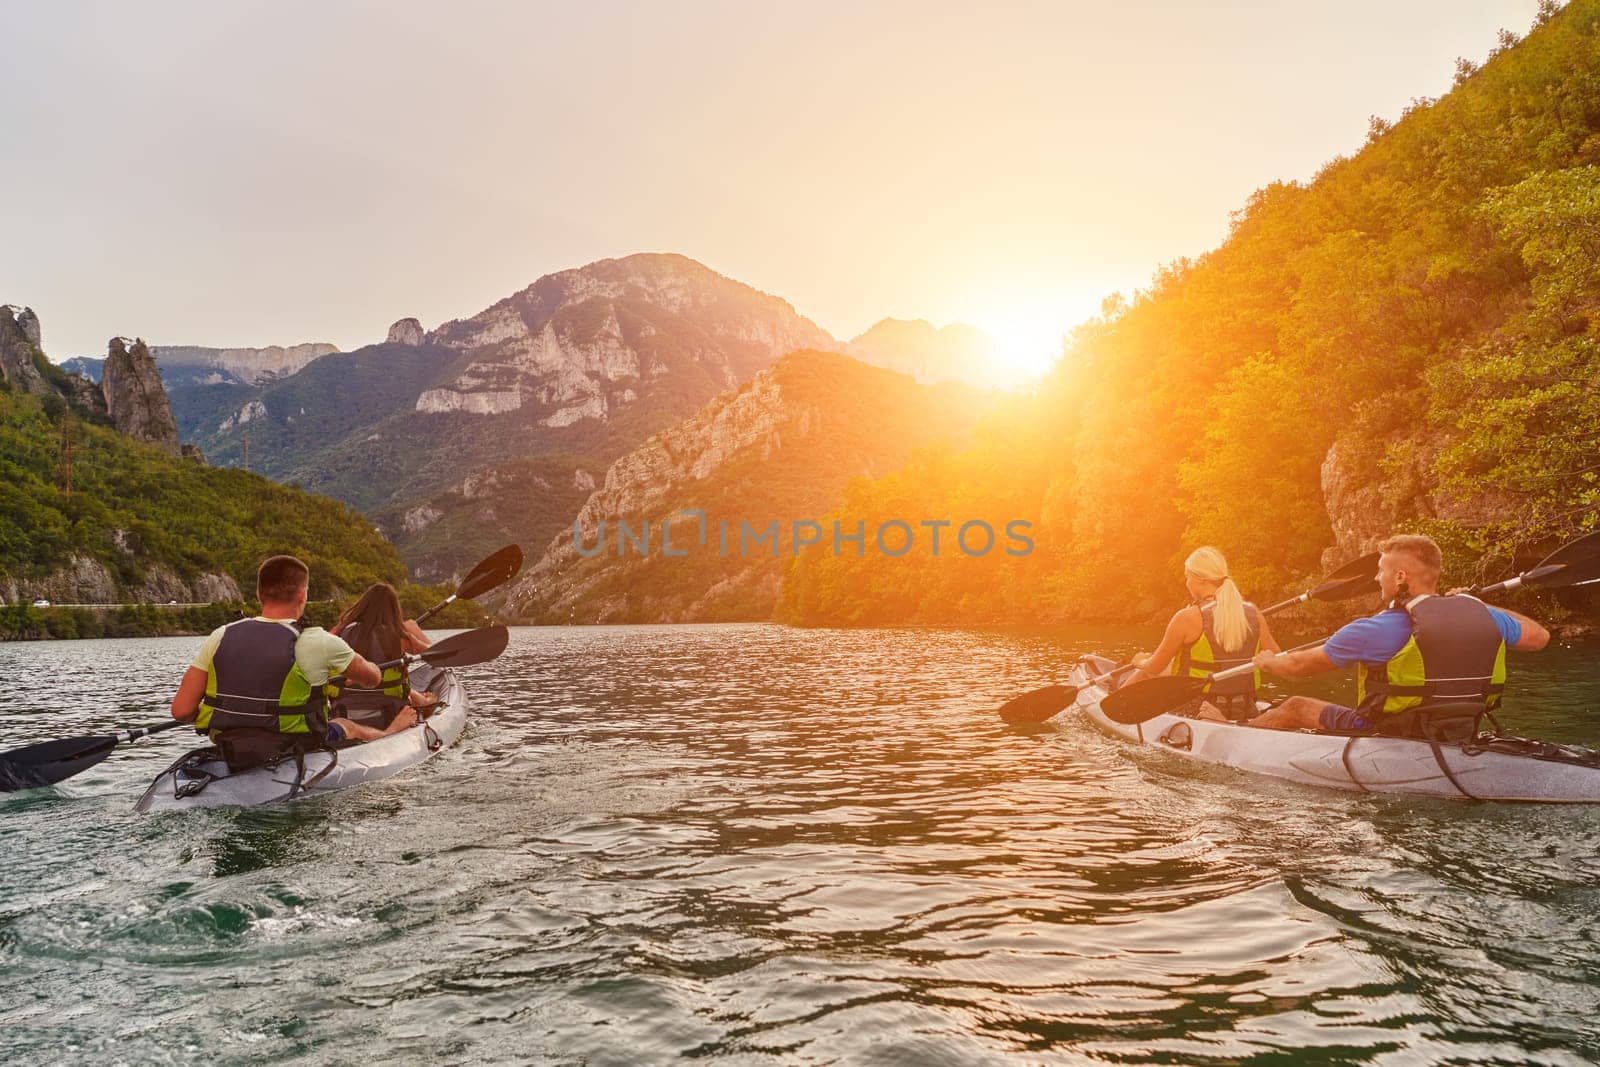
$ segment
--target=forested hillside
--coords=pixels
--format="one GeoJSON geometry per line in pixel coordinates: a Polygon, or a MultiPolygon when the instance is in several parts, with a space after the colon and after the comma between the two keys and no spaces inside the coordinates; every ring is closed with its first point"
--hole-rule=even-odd
{"type": "Polygon", "coordinates": [[[1080,329],[1039,391],[991,422],[970,449],[849,490],[845,521],[907,512],[1036,522],[1037,552],[1025,559],[909,556],[896,560],[805,555],[790,572],[779,615],[807,623],[898,621],[1007,621],[1136,615],[1181,598],[1178,563],[1198,543],[1222,546],[1246,590],[1267,597],[1400,527],[1431,531],[1446,544],[1453,578],[1496,572],[1600,520],[1600,0],[1578,0],[1560,11],[1547,4],[1526,41],[1506,33],[1482,69],[1462,61],[1454,90],[1438,101],[1418,100],[1393,124],[1375,119],[1365,148],[1330,163],[1309,183],[1277,182],[1256,192],[1236,215],[1226,242],[1197,260],[1172,263],[1130,301],[1108,300],[1103,316],[1080,329]]]}
{"type": "Polygon", "coordinates": [[[39,397],[0,387],[0,567],[0,600],[47,594],[54,584],[113,600],[222,599],[253,595],[255,569],[264,556],[281,551],[298,555],[312,566],[312,598],[356,590],[377,579],[401,582],[405,571],[392,547],[362,517],[344,505],[238,470],[210,468],[127,438],[79,414],[58,397],[39,397]]]}

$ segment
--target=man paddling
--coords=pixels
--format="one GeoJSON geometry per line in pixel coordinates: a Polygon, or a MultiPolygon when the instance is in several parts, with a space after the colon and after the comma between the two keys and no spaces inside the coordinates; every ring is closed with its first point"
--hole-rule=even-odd
{"type": "Polygon", "coordinates": [[[1377,575],[1382,595],[1391,606],[1375,615],[1349,623],[1318,647],[1291,653],[1261,652],[1253,660],[1260,669],[1285,678],[1305,677],[1354,665],[1358,666],[1358,703],[1354,709],[1305,696],[1296,695],[1250,720],[1247,725],[1286,730],[1318,730],[1337,733],[1378,733],[1394,736],[1426,736],[1425,719],[1430,710],[1446,704],[1478,703],[1487,711],[1498,707],[1505,680],[1505,649],[1536,651],[1546,647],[1550,635],[1542,625],[1514,611],[1490,606],[1468,595],[1436,593],[1443,555],[1434,540],[1422,535],[1398,535],[1382,543],[1377,575]]]}
{"type": "Polygon", "coordinates": [[[329,678],[342,674],[358,686],[377,687],[383,676],[378,667],[353,651],[346,642],[318,627],[300,628],[298,622],[307,602],[310,568],[294,556],[278,555],[266,559],[258,569],[257,596],[262,608],[259,616],[230,623],[211,632],[186,672],[171,705],[171,715],[179,721],[195,723],[196,731],[209,734],[233,770],[248,769],[286,753],[316,748],[330,738],[322,688],[329,678]]]}

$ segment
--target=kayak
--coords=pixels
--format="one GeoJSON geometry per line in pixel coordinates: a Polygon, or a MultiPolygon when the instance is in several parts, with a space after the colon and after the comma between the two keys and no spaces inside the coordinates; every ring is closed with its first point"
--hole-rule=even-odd
{"type": "Polygon", "coordinates": [[[155,778],[134,808],[137,812],[167,811],[230,806],[256,806],[329,793],[392,777],[424,762],[454,742],[462,732],[470,710],[469,701],[459,679],[450,671],[421,666],[411,669],[412,685],[439,695],[437,710],[425,720],[399,733],[337,749],[308,752],[299,764],[291,755],[275,764],[232,774],[211,746],[191,750],[155,778]]]}
{"type": "Polygon", "coordinates": [[[1458,744],[1392,737],[1275,730],[1164,714],[1135,725],[1114,723],[1100,710],[1100,701],[1108,692],[1104,684],[1088,685],[1089,680],[1114,669],[1116,661],[1100,656],[1086,656],[1070,671],[1068,683],[1081,686],[1075,705],[1094,726],[1115,737],[1191,760],[1310,785],[1349,791],[1515,802],[1600,803],[1600,752],[1489,732],[1458,744]]]}

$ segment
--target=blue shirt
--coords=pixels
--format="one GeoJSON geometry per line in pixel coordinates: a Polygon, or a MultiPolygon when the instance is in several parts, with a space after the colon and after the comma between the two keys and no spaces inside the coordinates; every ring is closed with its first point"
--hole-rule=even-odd
{"type": "MultiPolygon", "coordinates": [[[[1321,647],[1329,660],[1340,668],[1357,663],[1363,663],[1371,667],[1382,667],[1405,646],[1411,635],[1410,617],[1404,610],[1388,609],[1373,616],[1353,621],[1340,629],[1321,647]]],[[[1516,619],[1492,606],[1485,605],[1493,618],[1506,646],[1514,646],[1521,636],[1521,626],[1516,619]]]]}

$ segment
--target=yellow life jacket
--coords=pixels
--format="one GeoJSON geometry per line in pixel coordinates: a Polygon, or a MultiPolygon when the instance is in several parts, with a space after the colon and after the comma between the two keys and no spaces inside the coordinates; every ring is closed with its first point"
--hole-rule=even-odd
{"type": "MultiPolygon", "coordinates": [[[[1195,678],[1203,678],[1213,673],[1250,663],[1260,648],[1261,616],[1254,604],[1246,601],[1244,606],[1248,627],[1245,642],[1239,650],[1225,652],[1214,626],[1215,598],[1207,598],[1197,603],[1202,615],[1202,632],[1194,643],[1179,650],[1172,667],[1172,674],[1195,678]]],[[[1206,692],[1218,695],[1252,696],[1261,681],[1260,670],[1249,674],[1212,683],[1206,692]]]]}
{"type": "Polygon", "coordinates": [[[1488,608],[1474,597],[1426,594],[1414,598],[1403,606],[1410,619],[1412,633],[1406,644],[1379,670],[1363,664],[1358,667],[1358,707],[1364,714],[1397,715],[1414,709],[1480,699],[1489,712],[1499,707],[1506,680],[1506,644],[1488,608]]]}
{"type": "MultiPolygon", "coordinates": [[[[406,704],[411,690],[407,668],[403,664],[383,669],[379,686],[375,688],[360,687],[347,683],[329,684],[324,687],[324,693],[329,703],[335,706],[336,710],[353,718],[371,718],[375,715],[361,715],[360,712],[379,712],[383,718],[390,718],[406,704]]],[[[339,636],[362,656],[375,664],[384,662],[386,656],[375,641],[366,640],[359,623],[352,623],[341,629],[339,636]]]]}

